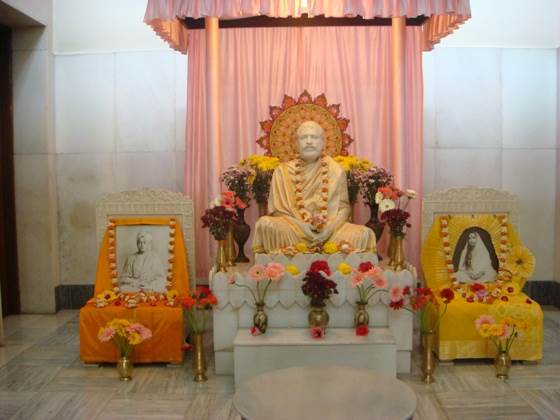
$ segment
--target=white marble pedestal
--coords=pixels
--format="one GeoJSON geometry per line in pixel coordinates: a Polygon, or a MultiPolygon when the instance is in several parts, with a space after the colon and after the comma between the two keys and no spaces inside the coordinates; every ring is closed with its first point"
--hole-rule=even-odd
{"type": "Polygon", "coordinates": [[[309,328],[270,328],[264,335],[252,336],[247,329],[238,330],[234,343],[234,371],[236,388],[246,380],[263,373],[278,369],[302,366],[328,366],[337,365],[369,370],[395,377],[397,352],[396,343],[391,332],[388,328],[377,328],[370,330],[369,336],[356,336],[354,328],[327,328],[325,337],[321,339],[312,338],[309,328]]]}

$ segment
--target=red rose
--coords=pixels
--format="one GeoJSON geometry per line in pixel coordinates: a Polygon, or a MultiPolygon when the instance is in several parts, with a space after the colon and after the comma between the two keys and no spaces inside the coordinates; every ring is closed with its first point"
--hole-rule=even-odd
{"type": "Polygon", "coordinates": [[[525,302],[528,304],[532,304],[533,303],[531,299],[527,298],[525,302]]]}
{"type": "Polygon", "coordinates": [[[501,297],[500,299],[505,302],[509,301],[509,298],[506,296],[501,296],[501,297]]]}
{"type": "Polygon", "coordinates": [[[477,283],[475,283],[471,285],[470,288],[473,293],[475,293],[477,292],[485,289],[485,286],[483,284],[477,283]]]}
{"type": "Polygon", "coordinates": [[[252,336],[256,336],[261,335],[261,331],[255,326],[254,326],[250,328],[250,332],[252,336]]]}
{"type": "Polygon", "coordinates": [[[181,346],[181,350],[183,351],[187,351],[190,350],[193,346],[190,344],[186,342],[181,346]]]}
{"type": "Polygon", "coordinates": [[[394,310],[398,310],[402,308],[404,305],[404,300],[402,299],[400,300],[395,302],[391,301],[390,303],[390,307],[394,310]]]}
{"type": "Polygon", "coordinates": [[[368,271],[374,267],[374,266],[371,262],[367,261],[365,262],[360,263],[359,267],[359,271],[364,273],[368,271]]]}
{"type": "Polygon", "coordinates": [[[411,291],[411,290],[410,286],[405,286],[403,290],[403,295],[410,295],[411,291]]]}
{"type": "Polygon", "coordinates": [[[358,325],[356,328],[356,335],[359,336],[367,336],[369,333],[369,329],[368,325],[358,325]]]}
{"type": "Polygon", "coordinates": [[[316,339],[320,339],[324,338],[325,334],[325,330],[321,327],[312,327],[311,330],[311,334],[312,338],[316,339]]]}
{"type": "Polygon", "coordinates": [[[443,300],[445,304],[447,304],[454,299],[454,293],[450,288],[446,288],[442,290],[441,289],[440,296],[443,300]]]}
{"type": "Polygon", "coordinates": [[[319,260],[312,263],[308,271],[316,273],[322,272],[326,274],[327,276],[331,275],[331,271],[327,261],[323,260],[319,260]]]}
{"type": "Polygon", "coordinates": [[[116,300],[114,303],[115,306],[120,306],[122,302],[120,301],[122,300],[116,300]]]}

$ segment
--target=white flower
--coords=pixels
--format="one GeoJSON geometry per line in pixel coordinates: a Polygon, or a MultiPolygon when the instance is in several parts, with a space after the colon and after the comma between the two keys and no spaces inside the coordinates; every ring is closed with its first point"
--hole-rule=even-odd
{"type": "Polygon", "coordinates": [[[415,190],[411,189],[406,189],[406,194],[409,199],[415,199],[417,195],[417,192],[415,190]]]}
{"type": "Polygon", "coordinates": [[[380,202],[379,206],[379,210],[382,214],[383,213],[396,207],[394,201],[389,199],[384,199],[380,202]]]}
{"type": "Polygon", "coordinates": [[[376,204],[380,204],[384,197],[383,193],[379,192],[378,191],[375,195],[375,202],[376,204]]]}
{"type": "Polygon", "coordinates": [[[211,209],[217,207],[219,207],[221,204],[221,199],[220,197],[216,197],[211,201],[209,206],[211,209]]]}

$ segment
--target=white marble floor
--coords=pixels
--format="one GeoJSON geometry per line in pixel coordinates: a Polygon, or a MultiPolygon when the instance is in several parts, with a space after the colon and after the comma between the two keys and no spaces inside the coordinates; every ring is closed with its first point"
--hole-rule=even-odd
{"type": "MultiPolygon", "coordinates": [[[[6,347],[0,347],[0,419],[169,419],[173,418],[230,420],[240,418],[232,409],[233,377],[213,375],[213,360],[209,360],[209,382],[200,385],[192,382],[188,359],[183,366],[148,365],[136,367],[133,381],[125,383],[118,381],[114,366],[84,366],[79,360],[78,311],[62,311],[55,315],[29,315],[11,316],[4,319],[6,347]]],[[[419,374],[419,357],[414,356],[412,374],[399,377],[412,386],[418,397],[418,406],[414,419],[560,419],[560,309],[545,307],[545,358],[540,364],[514,363],[509,381],[503,382],[495,378],[491,361],[463,361],[439,365],[436,371],[436,382],[430,385],[422,384],[419,374]]],[[[208,336],[208,355],[212,355],[210,338],[208,336]]]]}

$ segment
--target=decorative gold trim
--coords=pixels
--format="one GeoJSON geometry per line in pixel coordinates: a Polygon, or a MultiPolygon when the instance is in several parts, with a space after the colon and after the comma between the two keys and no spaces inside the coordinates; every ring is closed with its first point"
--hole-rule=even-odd
{"type": "Polygon", "coordinates": [[[325,153],[331,156],[348,155],[348,147],[354,140],[345,132],[349,124],[349,119],[339,117],[340,109],[339,103],[329,105],[324,93],[313,99],[305,89],[297,100],[285,94],[281,106],[271,106],[269,111],[270,119],[260,122],[261,127],[265,134],[258,139],[256,143],[266,150],[266,155],[279,157],[282,161],[288,161],[294,159],[297,155],[295,140],[296,131],[300,124],[309,120],[315,121],[323,128],[325,136],[325,153]]]}

